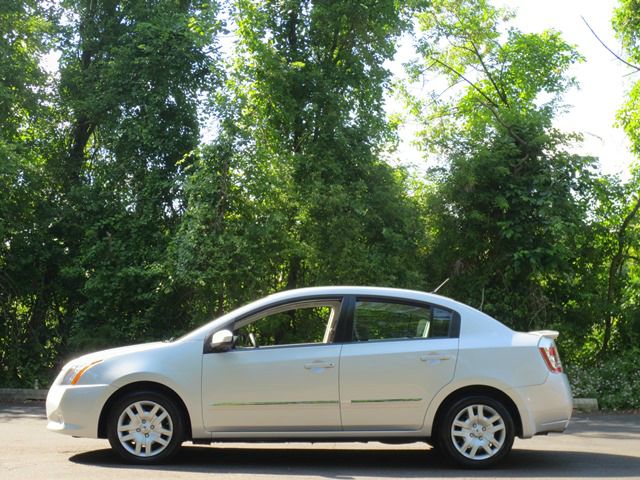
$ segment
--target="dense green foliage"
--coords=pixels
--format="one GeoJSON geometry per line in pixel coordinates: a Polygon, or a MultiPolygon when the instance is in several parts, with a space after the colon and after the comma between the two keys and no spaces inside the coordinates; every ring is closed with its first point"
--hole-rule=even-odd
{"type": "Polygon", "coordinates": [[[599,408],[616,410],[631,409],[640,409],[640,351],[635,347],[625,352],[595,366],[591,365],[586,366],[577,364],[568,366],[567,371],[572,387],[572,392],[575,398],[598,398],[599,408]]]}
{"type": "MultiPolygon", "coordinates": [[[[568,71],[582,56],[556,32],[525,33],[509,27],[510,14],[484,0],[378,1],[236,0],[216,3],[197,0],[62,0],[47,2],[9,0],[0,9],[0,385],[17,386],[49,381],[63,360],[85,350],[174,336],[238,305],[274,291],[311,285],[360,284],[432,289],[449,277],[441,293],[476,306],[517,329],[558,328],[564,355],[579,380],[588,371],[606,372],[612,357],[619,372],[633,367],[632,348],[640,338],[638,249],[638,171],[626,182],[597,173],[597,159],[570,153],[579,136],[553,128],[565,92],[575,84],[568,71]],[[421,176],[392,163],[398,123],[387,115],[384,106],[397,82],[388,69],[403,35],[412,32],[420,59],[407,66],[410,78],[403,87],[408,114],[423,126],[418,142],[426,154],[441,161],[421,176]],[[44,70],[44,58],[57,59],[56,68],[44,70]]],[[[631,62],[640,63],[638,2],[623,0],[613,21],[631,62]]],[[[619,116],[637,154],[640,150],[637,83],[619,116]]],[[[576,389],[609,398],[609,383],[580,381],[576,389]]],[[[633,406],[631,400],[607,399],[610,407],[633,406]]],[[[279,327],[285,317],[266,338],[294,334],[279,327]]]]}
{"type": "Polygon", "coordinates": [[[471,1],[433,1],[433,10],[419,16],[421,30],[420,49],[430,70],[445,75],[450,82],[462,82],[456,92],[425,106],[425,144],[447,159],[428,181],[431,187],[425,197],[425,209],[430,216],[429,224],[435,231],[429,255],[437,278],[452,277],[444,291],[473,305],[481,305],[489,313],[522,330],[548,325],[563,314],[567,302],[552,297],[558,285],[574,274],[573,265],[577,251],[575,241],[586,218],[587,208],[583,201],[591,187],[590,160],[566,152],[571,137],[554,129],[552,123],[559,96],[571,82],[566,73],[571,64],[579,59],[579,55],[554,32],[524,34],[516,30],[509,30],[504,41],[498,32],[501,13],[483,2],[471,1]]]}

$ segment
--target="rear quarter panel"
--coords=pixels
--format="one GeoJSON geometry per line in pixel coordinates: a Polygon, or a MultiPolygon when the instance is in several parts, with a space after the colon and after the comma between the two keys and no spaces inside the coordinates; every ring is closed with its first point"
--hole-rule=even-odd
{"type": "Polygon", "coordinates": [[[519,387],[545,384],[549,373],[538,350],[539,336],[523,333],[515,332],[496,320],[469,307],[459,307],[461,322],[458,357],[453,380],[439,392],[429,406],[425,418],[425,431],[430,436],[437,409],[448,396],[460,389],[471,386],[487,386],[500,390],[512,399],[518,410],[523,421],[524,436],[528,436],[529,413],[526,407],[526,399],[521,397],[519,387]]]}

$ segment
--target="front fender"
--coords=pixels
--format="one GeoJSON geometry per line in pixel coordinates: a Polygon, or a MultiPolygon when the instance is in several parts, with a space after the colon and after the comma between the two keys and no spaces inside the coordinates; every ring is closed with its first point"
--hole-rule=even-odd
{"type": "Polygon", "coordinates": [[[139,382],[153,382],[172,390],[182,401],[186,407],[191,421],[191,427],[194,438],[206,437],[210,435],[204,430],[201,405],[202,377],[202,342],[182,342],[166,348],[130,355],[114,361],[105,362],[104,374],[109,380],[108,382],[116,392],[123,388],[139,382]]]}

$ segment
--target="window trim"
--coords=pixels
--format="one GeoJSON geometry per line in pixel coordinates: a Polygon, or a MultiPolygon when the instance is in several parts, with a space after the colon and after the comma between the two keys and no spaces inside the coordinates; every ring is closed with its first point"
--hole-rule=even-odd
{"type": "Polygon", "coordinates": [[[265,310],[244,316],[233,322],[232,329],[234,331],[268,316],[284,312],[295,309],[299,309],[323,307],[333,307],[338,314],[334,314],[335,319],[335,323],[340,316],[341,304],[339,300],[324,299],[310,300],[297,301],[290,303],[274,306],[265,310]]]}
{"type": "Polygon", "coordinates": [[[213,330],[205,336],[203,347],[203,354],[215,353],[210,346],[211,338],[215,332],[229,327],[249,317],[256,316],[271,309],[283,306],[316,301],[334,301],[340,303],[340,311],[337,317],[337,326],[334,334],[334,338],[327,343],[299,344],[265,347],[270,349],[277,348],[298,348],[337,344],[364,344],[390,341],[435,340],[449,338],[459,338],[460,332],[461,317],[457,311],[442,305],[426,301],[387,296],[373,295],[345,295],[340,294],[336,295],[307,295],[292,299],[278,301],[256,309],[230,321],[223,326],[213,330]],[[401,339],[391,339],[373,340],[366,342],[358,342],[353,340],[352,336],[353,322],[356,303],[359,298],[365,301],[376,301],[386,303],[396,303],[414,305],[424,307],[437,307],[454,313],[450,324],[449,337],[401,339]]]}
{"type": "MultiPolygon", "coordinates": [[[[341,302],[337,300],[323,299],[305,300],[277,306],[252,315],[246,316],[234,322],[231,326],[232,332],[251,324],[260,321],[269,316],[293,310],[328,307],[332,310],[329,318],[326,323],[322,341],[318,342],[286,343],[288,344],[267,345],[259,346],[260,349],[270,349],[282,347],[306,346],[319,345],[327,345],[332,343],[340,316],[341,306],[341,302]]],[[[252,350],[256,348],[246,348],[252,350]]]]}
{"type": "MultiPolygon", "coordinates": [[[[306,347],[328,345],[345,342],[335,340],[339,335],[341,325],[345,323],[345,302],[346,296],[342,295],[310,295],[308,296],[302,296],[294,299],[282,300],[256,309],[230,321],[223,326],[213,330],[207,334],[204,340],[203,350],[203,354],[218,353],[213,350],[210,345],[212,336],[219,330],[228,329],[234,330],[259,319],[266,316],[293,308],[297,305],[306,305],[317,303],[321,306],[327,306],[332,303],[337,304],[337,314],[334,314],[335,318],[336,326],[334,330],[334,337],[327,342],[278,345],[266,346],[256,349],[247,349],[247,351],[253,351],[263,349],[306,347]]],[[[237,351],[233,349],[229,352],[237,351]]]]}
{"type": "Polygon", "coordinates": [[[352,304],[350,306],[348,320],[345,325],[346,335],[344,343],[359,344],[364,344],[394,341],[429,341],[455,338],[459,338],[460,328],[460,316],[457,311],[445,306],[425,301],[395,297],[389,297],[370,295],[349,295],[352,304]],[[358,301],[408,305],[423,308],[439,308],[452,313],[452,317],[449,325],[448,336],[444,337],[420,338],[422,337],[408,338],[397,338],[369,340],[364,342],[353,339],[353,325],[357,303],[358,301]]]}

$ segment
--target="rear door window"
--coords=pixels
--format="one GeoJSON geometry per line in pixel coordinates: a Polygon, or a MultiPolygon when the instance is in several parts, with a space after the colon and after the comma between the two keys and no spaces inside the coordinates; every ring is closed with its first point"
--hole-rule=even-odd
{"type": "Polygon", "coordinates": [[[353,321],[352,340],[356,342],[361,342],[385,340],[443,338],[449,337],[449,331],[453,316],[453,312],[439,307],[423,304],[416,304],[363,299],[358,299],[356,303],[353,321]]]}

